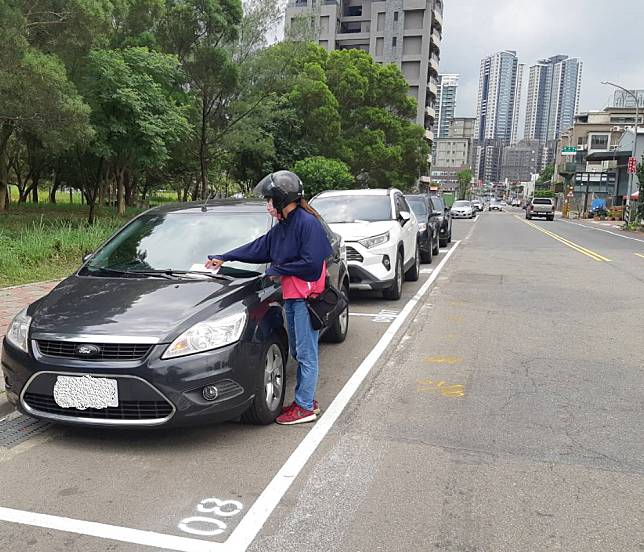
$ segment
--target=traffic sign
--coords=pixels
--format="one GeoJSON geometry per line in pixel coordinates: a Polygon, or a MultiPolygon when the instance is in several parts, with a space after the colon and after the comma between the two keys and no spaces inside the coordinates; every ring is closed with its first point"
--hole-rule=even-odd
{"type": "Polygon", "coordinates": [[[574,198],[574,194],[571,190],[569,193],[568,191],[567,197],[570,198],[574,198]]]}
{"type": "Polygon", "coordinates": [[[578,149],[574,146],[564,146],[561,152],[562,157],[563,156],[571,156],[576,155],[578,149]]]}
{"type": "Polygon", "coordinates": [[[635,157],[630,157],[628,160],[628,173],[631,174],[635,174],[637,171],[637,161],[635,157]]]}

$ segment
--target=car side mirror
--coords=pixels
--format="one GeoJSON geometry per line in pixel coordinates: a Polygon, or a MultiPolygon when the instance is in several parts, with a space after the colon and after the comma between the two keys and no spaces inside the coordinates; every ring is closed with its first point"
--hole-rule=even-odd
{"type": "Polygon", "coordinates": [[[444,213],[439,210],[435,210],[431,213],[435,216],[440,216],[444,213]]]}
{"type": "Polygon", "coordinates": [[[403,225],[407,223],[411,218],[411,214],[409,212],[405,211],[400,211],[399,216],[403,225]]]}
{"type": "Polygon", "coordinates": [[[93,252],[86,252],[84,256],[82,258],[82,262],[84,263],[91,259],[92,255],[93,257],[93,252]]]}

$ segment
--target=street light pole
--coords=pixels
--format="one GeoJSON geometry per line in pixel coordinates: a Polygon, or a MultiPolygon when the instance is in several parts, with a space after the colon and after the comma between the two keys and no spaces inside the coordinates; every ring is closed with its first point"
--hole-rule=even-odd
{"type": "MultiPolygon", "coordinates": [[[[607,81],[602,81],[602,84],[607,84],[622,90],[634,98],[635,102],[635,112],[634,139],[633,146],[632,157],[636,157],[638,135],[639,113],[639,104],[637,96],[634,92],[614,83],[607,81]]],[[[629,211],[630,216],[630,200],[633,190],[634,174],[630,172],[629,178],[628,191],[627,195],[626,206],[629,211]]]]}

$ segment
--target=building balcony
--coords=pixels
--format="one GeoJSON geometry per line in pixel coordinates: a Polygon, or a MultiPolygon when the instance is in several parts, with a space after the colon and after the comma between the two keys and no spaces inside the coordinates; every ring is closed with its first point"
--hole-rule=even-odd
{"type": "Polygon", "coordinates": [[[436,116],[436,113],[434,108],[429,106],[425,108],[425,115],[433,120],[435,120],[436,116]]]}
{"type": "Polygon", "coordinates": [[[570,176],[576,173],[580,169],[580,165],[575,162],[562,162],[557,167],[557,172],[562,176],[570,176]]]}
{"type": "Polygon", "coordinates": [[[435,21],[440,27],[442,30],[443,23],[443,19],[442,12],[437,9],[435,4],[433,12],[433,16],[435,21]]]}
{"type": "Polygon", "coordinates": [[[434,54],[432,54],[429,61],[430,69],[434,71],[437,75],[438,74],[439,68],[439,57],[434,54]]]}
{"type": "Polygon", "coordinates": [[[434,140],[434,133],[430,130],[426,129],[425,132],[425,139],[430,142],[433,142],[434,140]]]}
{"type": "Polygon", "coordinates": [[[436,29],[434,28],[431,33],[431,39],[432,43],[435,47],[440,48],[441,43],[442,39],[441,33],[436,29]]]}

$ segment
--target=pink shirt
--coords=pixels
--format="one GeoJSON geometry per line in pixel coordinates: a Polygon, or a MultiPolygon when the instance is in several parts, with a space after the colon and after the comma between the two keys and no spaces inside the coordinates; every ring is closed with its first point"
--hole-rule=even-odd
{"type": "Polygon", "coordinates": [[[308,282],[297,277],[293,276],[281,276],[281,282],[283,299],[305,299],[311,295],[319,295],[324,291],[325,287],[327,272],[326,263],[323,263],[322,272],[320,278],[314,282],[308,282]]]}

